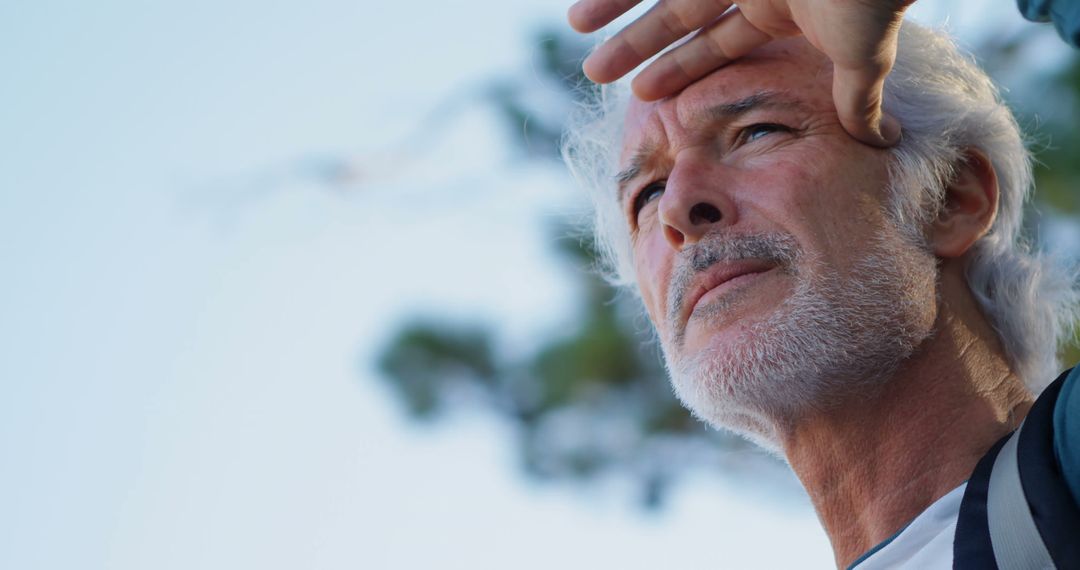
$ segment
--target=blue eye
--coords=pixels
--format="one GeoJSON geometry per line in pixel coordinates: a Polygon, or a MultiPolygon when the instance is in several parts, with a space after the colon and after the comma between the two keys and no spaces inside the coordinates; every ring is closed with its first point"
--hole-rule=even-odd
{"type": "Polygon", "coordinates": [[[659,197],[664,191],[665,182],[655,182],[648,185],[639,192],[635,198],[633,204],[633,212],[635,216],[639,214],[646,204],[654,199],[659,197]]]}
{"type": "Polygon", "coordinates": [[[767,135],[778,132],[790,132],[791,129],[782,125],[770,123],[761,123],[751,125],[743,129],[738,135],[739,141],[744,143],[753,142],[767,135]]]}

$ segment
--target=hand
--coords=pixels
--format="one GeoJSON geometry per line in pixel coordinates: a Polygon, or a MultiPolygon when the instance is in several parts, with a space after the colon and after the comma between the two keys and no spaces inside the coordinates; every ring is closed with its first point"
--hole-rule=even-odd
{"type": "MultiPolygon", "coordinates": [[[[884,80],[894,65],[898,30],[904,12],[915,0],[705,0],[660,0],[644,15],[597,48],[584,62],[584,74],[599,84],[617,80],[660,51],[696,29],[695,37],[657,59],[632,80],[632,89],[638,98],[648,101],[668,96],[773,39],[802,35],[834,63],[833,96],[841,125],[855,138],[872,146],[887,147],[900,139],[899,122],[881,112],[881,98],[884,80]]],[[[605,26],[642,0],[580,0],[567,12],[570,25],[579,32],[588,33],[605,26]]]]}

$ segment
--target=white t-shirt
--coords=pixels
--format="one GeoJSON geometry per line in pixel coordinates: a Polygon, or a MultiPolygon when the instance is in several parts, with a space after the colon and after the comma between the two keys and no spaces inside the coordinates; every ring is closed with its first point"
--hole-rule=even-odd
{"type": "Polygon", "coordinates": [[[933,503],[891,539],[879,545],[867,556],[851,566],[849,570],[922,570],[951,569],[953,565],[953,546],[958,517],[962,500],[967,483],[965,482],[933,503]]]}

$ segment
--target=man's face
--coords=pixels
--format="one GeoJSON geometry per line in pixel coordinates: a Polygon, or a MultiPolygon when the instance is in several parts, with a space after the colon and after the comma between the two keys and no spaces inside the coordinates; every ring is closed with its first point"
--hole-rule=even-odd
{"type": "Polygon", "coordinates": [[[677,392],[694,411],[713,423],[731,423],[730,415],[772,416],[823,405],[820,399],[841,390],[842,377],[893,367],[929,334],[934,314],[934,258],[902,236],[886,213],[889,154],[854,141],[840,126],[831,100],[831,75],[825,59],[801,39],[774,44],[696,83],[674,98],[652,103],[633,102],[627,115],[622,162],[621,206],[630,227],[638,283],[646,308],[658,331],[677,392]]]}

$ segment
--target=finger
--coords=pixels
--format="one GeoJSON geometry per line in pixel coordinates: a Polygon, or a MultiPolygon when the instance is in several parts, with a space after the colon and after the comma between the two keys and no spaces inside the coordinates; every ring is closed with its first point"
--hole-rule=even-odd
{"type": "Polygon", "coordinates": [[[899,141],[901,134],[900,125],[895,119],[884,115],[881,108],[883,87],[885,78],[892,67],[892,62],[882,65],[872,65],[858,68],[834,67],[833,95],[839,119],[845,130],[855,138],[869,145],[883,148],[892,146],[899,141]]]}
{"type": "Polygon", "coordinates": [[[646,101],[654,100],[676,93],[690,84],[773,39],[770,35],[754,27],[738,9],[727,13],[706,28],[685,44],[665,54],[644,69],[632,82],[632,89],[637,97],[646,101]]]}
{"type": "Polygon", "coordinates": [[[642,0],[579,0],[568,9],[567,18],[570,25],[577,31],[583,33],[590,33],[603,27],[638,4],[642,0]]]}
{"type": "Polygon", "coordinates": [[[595,82],[606,83],[620,78],[654,55],[681,38],[713,21],[731,6],[731,2],[724,0],[661,0],[645,14],[599,47],[582,65],[586,75],[595,82]]]}

